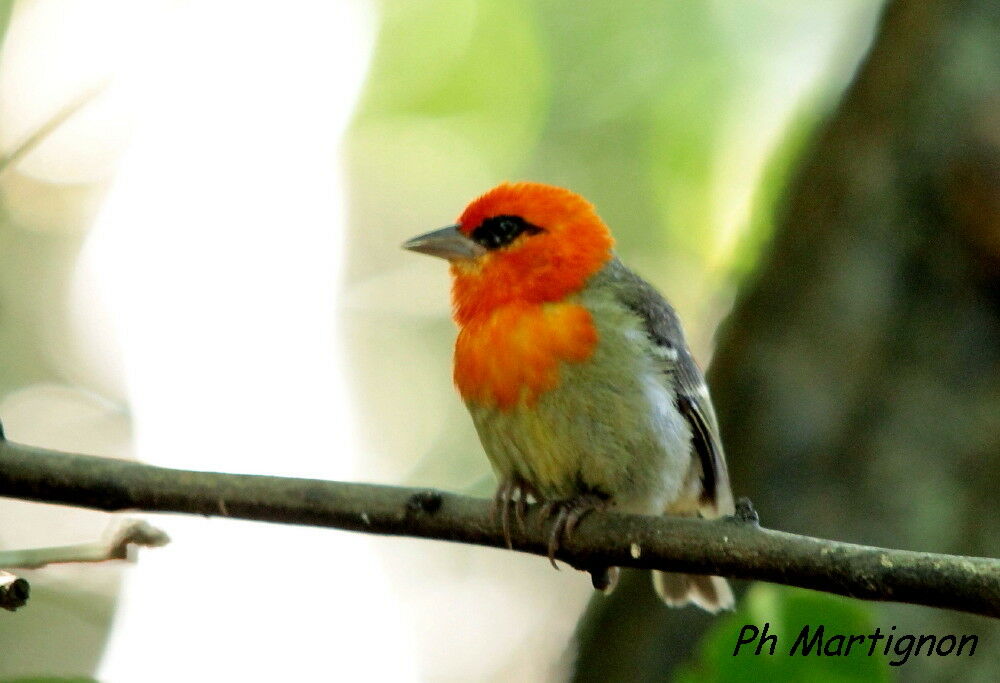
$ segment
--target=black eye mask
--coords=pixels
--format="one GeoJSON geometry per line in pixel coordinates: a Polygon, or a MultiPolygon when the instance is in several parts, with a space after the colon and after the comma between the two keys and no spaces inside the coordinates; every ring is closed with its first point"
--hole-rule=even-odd
{"type": "Polygon", "coordinates": [[[530,235],[540,233],[542,229],[527,222],[519,216],[509,215],[500,215],[486,219],[471,232],[471,239],[487,249],[491,250],[503,247],[511,243],[522,233],[526,233],[530,235]]]}

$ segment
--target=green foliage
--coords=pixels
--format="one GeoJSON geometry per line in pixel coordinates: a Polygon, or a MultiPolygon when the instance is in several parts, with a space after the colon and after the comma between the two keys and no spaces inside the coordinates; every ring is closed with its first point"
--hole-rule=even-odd
{"type": "Polygon", "coordinates": [[[878,654],[870,657],[866,648],[854,648],[849,656],[817,656],[814,652],[808,656],[789,656],[788,652],[804,625],[824,626],[827,637],[833,634],[870,634],[875,627],[870,606],[862,602],[817,592],[766,584],[755,584],[743,598],[737,611],[720,619],[704,637],[695,660],[679,670],[675,680],[681,683],[746,683],[756,681],[780,681],[881,682],[892,680],[887,659],[878,654]],[[768,633],[779,636],[774,656],[768,656],[766,647],[759,656],[755,654],[755,646],[744,645],[734,657],[735,646],[743,626],[749,624],[762,628],[765,623],[769,624],[768,633]]]}
{"type": "Polygon", "coordinates": [[[3,40],[6,36],[6,34],[14,4],[14,0],[0,0],[0,45],[2,45],[3,40]]]}
{"type": "MultiPolygon", "coordinates": [[[[359,125],[392,118],[404,127],[420,120],[432,121],[473,146],[481,159],[495,164],[500,171],[521,159],[534,143],[545,104],[547,74],[532,11],[520,2],[463,1],[458,2],[393,0],[385,3],[383,19],[367,88],[358,116],[359,125]]],[[[433,168],[413,177],[414,181],[431,169],[433,179],[441,169],[433,168]]],[[[426,141],[431,146],[438,140],[430,139],[426,141]]]]}

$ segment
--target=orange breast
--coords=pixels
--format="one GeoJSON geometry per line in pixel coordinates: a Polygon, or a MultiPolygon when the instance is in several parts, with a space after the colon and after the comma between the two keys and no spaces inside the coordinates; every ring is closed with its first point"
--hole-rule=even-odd
{"type": "Polygon", "coordinates": [[[555,387],[559,379],[560,362],[581,362],[590,356],[597,342],[597,334],[590,313],[580,305],[563,303],[513,304],[496,309],[490,314],[475,318],[463,325],[456,341],[454,379],[463,399],[497,406],[502,410],[507,410],[521,402],[531,405],[543,393],[555,387]]]}

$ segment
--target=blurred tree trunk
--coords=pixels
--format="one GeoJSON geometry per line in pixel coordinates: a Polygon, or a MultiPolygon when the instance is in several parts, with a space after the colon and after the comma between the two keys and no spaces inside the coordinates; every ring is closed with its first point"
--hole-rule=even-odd
{"type": "MultiPolygon", "coordinates": [[[[773,243],[721,333],[710,376],[737,495],[750,495],[766,526],[857,542],[939,552],[1000,556],[1000,230],[1000,4],[994,0],[898,0],[887,7],[874,47],[835,114],[807,152],[784,201],[773,243]]],[[[689,610],[671,611],[658,606],[643,575],[630,575],[611,599],[596,598],[580,626],[576,680],[662,680],[689,655],[712,618],[689,610]]],[[[929,609],[890,605],[878,607],[877,624],[910,633],[977,633],[981,644],[974,658],[916,657],[907,664],[907,680],[993,680],[1000,649],[1000,629],[991,620],[929,609]]]]}

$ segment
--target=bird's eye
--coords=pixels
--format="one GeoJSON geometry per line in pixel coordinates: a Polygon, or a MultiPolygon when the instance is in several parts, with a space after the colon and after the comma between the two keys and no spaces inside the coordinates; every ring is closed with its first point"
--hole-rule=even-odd
{"type": "Polygon", "coordinates": [[[527,222],[519,216],[507,215],[501,215],[486,219],[472,231],[471,237],[474,241],[488,249],[496,249],[508,245],[523,233],[536,234],[543,231],[542,229],[527,222]]]}

